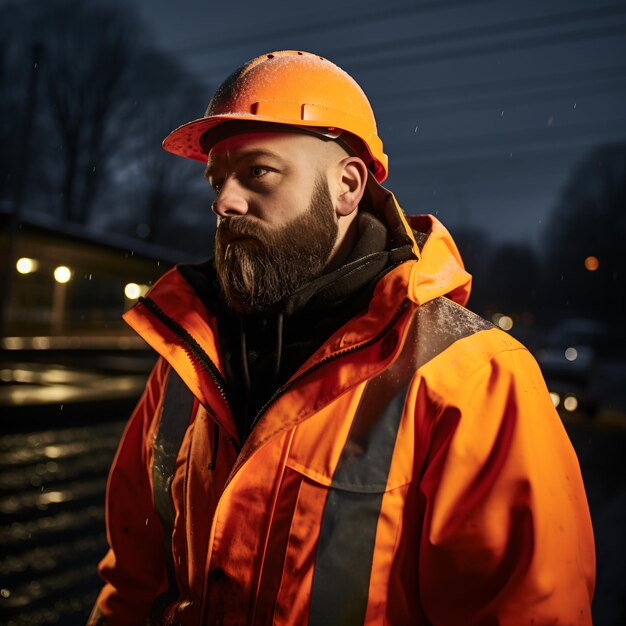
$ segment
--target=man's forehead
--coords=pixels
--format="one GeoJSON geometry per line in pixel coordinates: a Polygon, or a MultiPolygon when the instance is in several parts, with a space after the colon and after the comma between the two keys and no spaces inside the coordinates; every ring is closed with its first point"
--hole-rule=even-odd
{"type": "MultiPolygon", "coordinates": [[[[292,138],[293,136],[284,133],[273,131],[255,131],[253,132],[241,133],[221,138],[211,146],[208,152],[208,156],[215,155],[229,151],[248,149],[252,146],[279,146],[284,143],[284,138],[292,138]]],[[[271,147],[266,149],[271,152],[271,147]]]]}
{"type": "Polygon", "coordinates": [[[200,142],[207,155],[217,144],[221,143],[226,139],[231,139],[241,136],[249,140],[254,136],[274,137],[310,137],[327,142],[337,138],[342,132],[334,129],[296,126],[276,123],[249,121],[228,121],[211,128],[201,137],[200,142]]]}
{"type": "Polygon", "coordinates": [[[242,132],[221,138],[209,148],[207,159],[207,169],[211,169],[217,164],[227,161],[256,156],[271,158],[284,161],[288,160],[296,154],[300,157],[308,157],[319,140],[312,136],[302,133],[277,130],[261,130],[263,131],[242,132]]]}

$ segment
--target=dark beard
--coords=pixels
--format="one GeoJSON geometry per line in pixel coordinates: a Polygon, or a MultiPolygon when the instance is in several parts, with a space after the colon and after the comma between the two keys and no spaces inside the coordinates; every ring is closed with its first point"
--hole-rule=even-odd
{"type": "Polygon", "coordinates": [[[315,184],[309,207],[306,212],[275,231],[270,230],[257,219],[244,216],[223,218],[218,225],[215,243],[215,264],[221,289],[228,305],[237,312],[247,314],[265,311],[296,291],[300,287],[320,275],[336,242],[338,229],[334,215],[334,209],[326,181],[319,177],[315,184]],[[246,239],[227,245],[236,237],[246,237],[246,239]]]}

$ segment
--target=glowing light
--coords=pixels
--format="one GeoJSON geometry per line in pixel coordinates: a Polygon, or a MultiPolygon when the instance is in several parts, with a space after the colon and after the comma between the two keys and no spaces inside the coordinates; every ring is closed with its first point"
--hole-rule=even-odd
{"type": "Polygon", "coordinates": [[[148,290],[148,286],[140,284],[132,283],[128,283],[124,289],[124,293],[126,297],[130,300],[135,300],[144,295],[148,290]]]}
{"type": "Polygon", "coordinates": [[[513,325],[514,325],[513,320],[510,316],[504,315],[502,315],[498,320],[497,325],[503,330],[508,331],[512,329],[513,325]]]}
{"type": "Polygon", "coordinates": [[[591,272],[596,271],[599,267],[599,261],[597,257],[593,256],[587,256],[584,261],[584,265],[587,270],[591,272]]]}
{"type": "Polygon", "coordinates": [[[578,401],[576,397],[572,395],[567,395],[563,401],[563,405],[566,410],[571,412],[576,410],[578,407],[578,401]]]}
{"type": "Polygon", "coordinates": [[[3,347],[8,350],[18,350],[22,349],[27,345],[24,339],[20,337],[6,337],[2,342],[3,347]]]}
{"type": "Polygon", "coordinates": [[[554,406],[558,407],[560,403],[560,396],[558,393],[554,392],[550,392],[550,394],[549,394],[554,406]]]}
{"type": "Polygon", "coordinates": [[[54,271],[54,277],[57,282],[62,284],[67,283],[71,279],[72,273],[70,269],[66,266],[57,266],[54,271]]]}
{"type": "Polygon", "coordinates": [[[578,358],[578,354],[577,350],[573,347],[568,347],[565,351],[565,358],[569,361],[574,361],[578,358]]]}
{"type": "Polygon", "coordinates": [[[37,500],[39,505],[45,505],[62,503],[72,498],[68,492],[54,491],[39,495],[37,500]]]}
{"type": "Polygon", "coordinates": [[[49,458],[58,458],[63,457],[64,453],[63,449],[57,446],[50,445],[52,446],[46,446],[43,451],[45,455],[49,458]]]}
{"type": "Polygon", "coordinates": [[[45,350],[50,348],[51,344],[50,339],[47,337],[41,336],[43,337],[33,337],[32,345],[34,349],[41,350],[45,350]]]}
{"type": "Polygon", "coordinates": [[[14,369],[12,372],[12,377],[15,382],[26,383],[31,383],[35,382],[35,376],[33,372],[28,370],[22,369],[14,369]]]}
{"type": "Polygon", "coordinates": [[[140,294],[140,288],[138,284],[134,283],[128,283],[125,287],[124,292],[125,296],[129,299],[133,300],[139,298],[140,294]]]}
{"type": "Polygon", "coordinates": [[[34,272],[38,269],[39,263],[34,259],[25,257],[21,257],[16,263],[16,267],[17,271],[21,274],[28,274],[34,272]]]}

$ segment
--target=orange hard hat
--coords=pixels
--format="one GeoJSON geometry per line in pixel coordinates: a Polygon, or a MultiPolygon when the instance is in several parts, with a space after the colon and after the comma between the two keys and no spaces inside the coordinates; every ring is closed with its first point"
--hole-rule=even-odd
{"type": "Polygon", "coordinates": [[[384,182],[388,173],[388,159],[378,134],[374,114],[366,96],[355,80],[343,70],[323,57],[302,51],[276,51],[257,57],[238,68],[217,90],[210,102],[204,117],[185,124],[170,133],[163,143],[165,150],[184,157],[206,162],[208,146],[201,140],[209,129],[221,124],[234,121],[250,121],[272,123],[300,127],[333,138],[345,144],[357,155],[363,159],[378,182],[384,182]]]}

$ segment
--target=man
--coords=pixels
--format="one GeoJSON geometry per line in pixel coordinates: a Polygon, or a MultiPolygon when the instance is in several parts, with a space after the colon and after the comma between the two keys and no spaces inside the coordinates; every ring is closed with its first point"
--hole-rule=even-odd
{"type": "Polygon", "coordinates": [[[218,88],[204,117],[180,127],[163,142],[167,151],[206,163],[206,176],[214,189],[217,224],[214,261],[196,267],[180,266],[166,274],[125,318],[162,355],[120,444],[108,484],[107,519],[110,550],[99,567],[105,582],[89,624],[336,625],[589,624],[594,580],[593,536],[578,463],[533,358],[517,341],[464,308],[471,285],[450,235],[432,215],[406,219],[391,194],[379,185],[387,176],[387,162],[368,101],[354,80],[327,60],[298,50],[266,54],[242,66],[218,88]]]}

